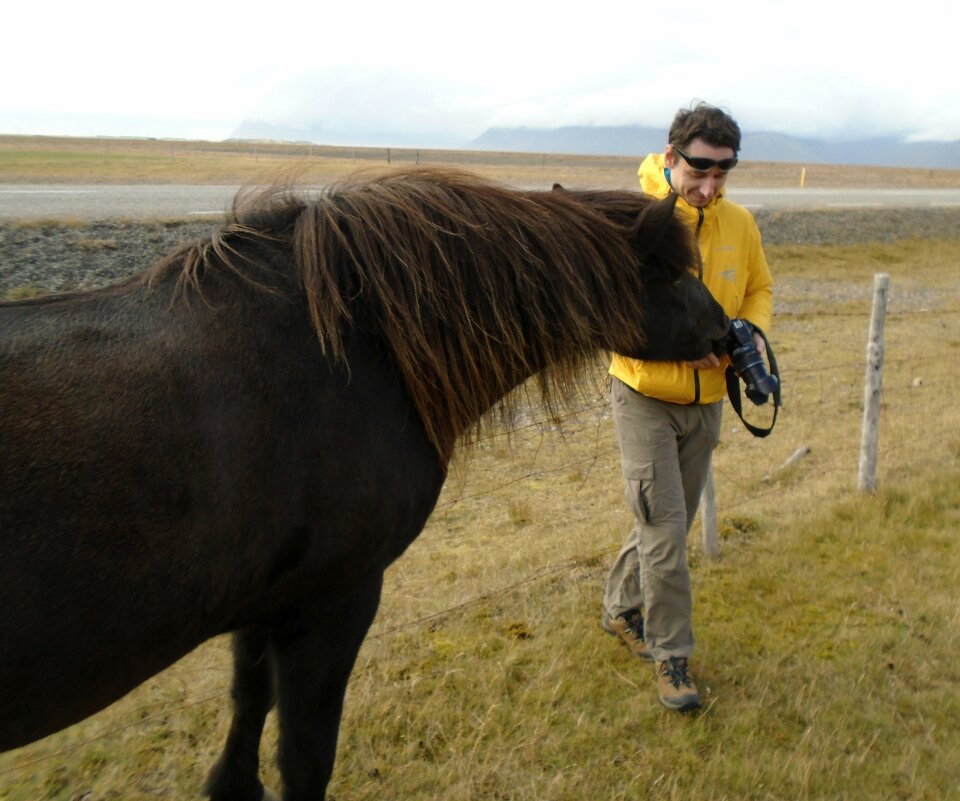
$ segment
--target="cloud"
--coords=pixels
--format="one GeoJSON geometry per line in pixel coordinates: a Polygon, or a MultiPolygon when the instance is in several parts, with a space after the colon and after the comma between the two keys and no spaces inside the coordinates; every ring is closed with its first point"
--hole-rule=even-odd
{"type": "Polygon", "coordinates": [[[561,0],[549,4],[488,0],[484,4],[426,0],[391,5],[371,0],[305,6],[297,0],[276,0],[252,13],[237,2],[170,0],[145,19],[119,0],[90,0],[80,5],[52,0],[53,4],[18,3],[5,11],[5,39],[0,68],[7,77],[0,100],[0,132],[20,125],[107,125],[99,133],[120,134],[149,129],[156,135],[203,130],[227,135],[245,119],[264,115],[286,120],[322,119],[325,125],[440,130],[469,138],[494,125],[542,127],[577,124],[666,125],[677,108],[698,97],[729,108],[745,127],[804,135],[905,133],[916,138],[960,138],[960,92],[948,59],[955,49],[953,28],[944,18],[942,0],[916,0],[902,13],[868,13],[860,5],[808,0],[799,14],[795,0],[690,0],[681,8],[612,0],[593,6],[561,0]]]}

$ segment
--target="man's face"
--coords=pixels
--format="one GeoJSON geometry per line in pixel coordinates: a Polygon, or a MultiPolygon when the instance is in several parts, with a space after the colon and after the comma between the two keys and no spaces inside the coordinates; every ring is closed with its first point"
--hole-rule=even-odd
{"type": "MultiPolygon", "coordinates": [[[[677,193],[693,207],[701,208],[707,205],[724,185],[730,173],[715,165],[706,170],[699,170],[692,167],[673,145],[667,144],[665,151],[665,165],[671,169],[670,179],[672,186],[677,193]]],[[[727,147],[715,147],[698,138],[694,140],[681,150],[692,159],[703,158],[719,161],[735,157],[734,149],[727,147]]]]}

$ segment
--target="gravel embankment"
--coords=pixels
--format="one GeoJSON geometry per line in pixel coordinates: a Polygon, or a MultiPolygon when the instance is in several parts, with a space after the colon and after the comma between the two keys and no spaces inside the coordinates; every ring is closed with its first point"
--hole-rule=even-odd
{"type": "MultiPolygon", "coordinates": [[[[180,245],[209,235],[216,223],[194,221],[146,223],[107,221],[84,224],[0,223],[0,298],[31,294],[90,288],[106,284],[139,271],[156,259],[180,245]]],[[[928,238],[954,237],[960,235],[960,208],[886,210],[856,209],[833,211],[776,212],[761,210],[756,215],[766,245],[797,244],[851,243],[892,240],[911,237],[928,238]]]]}
{"type": "Polygon", "coordinates": [[[181,244],[209,236],[215,225],[209,222],[195,222],[146,224],[121,221],[108,221],[85,224],[33,224],[0,223],[0,298],[31,294],[92,288],[105,285],[140,271],[181,244]]]}

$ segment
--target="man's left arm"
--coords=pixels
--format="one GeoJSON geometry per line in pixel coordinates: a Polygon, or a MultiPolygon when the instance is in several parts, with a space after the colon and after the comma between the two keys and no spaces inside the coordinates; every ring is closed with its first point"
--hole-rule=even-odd
{"type": "Polygon", "coordinates": [[[744,296],[737,316],[750,322],[767,332],[771,324],[773,304],[772,293],[773,281],[762,246],[759,230],[755,228],[752,244],[748,251],[744,266],[746,281],[744,296]]]}

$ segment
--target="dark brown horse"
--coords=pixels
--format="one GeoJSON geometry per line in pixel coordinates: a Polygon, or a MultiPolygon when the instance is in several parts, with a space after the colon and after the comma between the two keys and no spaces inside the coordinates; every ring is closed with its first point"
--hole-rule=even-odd
{"type": "Polygon", "coordinates": [[[460,173],[421,170],[337,186],[310,200],[283,192],[249,198],[211,240],[180,251],[134,278],[97,291],[0,304],[0,747],[8,750],[46,735],[97,711],[216,634],[235,631],[234,723],[206,790],[217,801],[256,801],[263,796],[256,755],[265,714],[278,704],[284,800],[323,799],[332,770],[345,685],[377,605],[384,571],[421,531],[436,501],[452,451],[516,387],[536,373],[547,401],[562,401],[599,348],[650,358],[701,358],[725,332],[729,321],[688,269],[695,261],[687,231],[670,206],[633,193],[527,192],[501,188],[460,173]]]}

